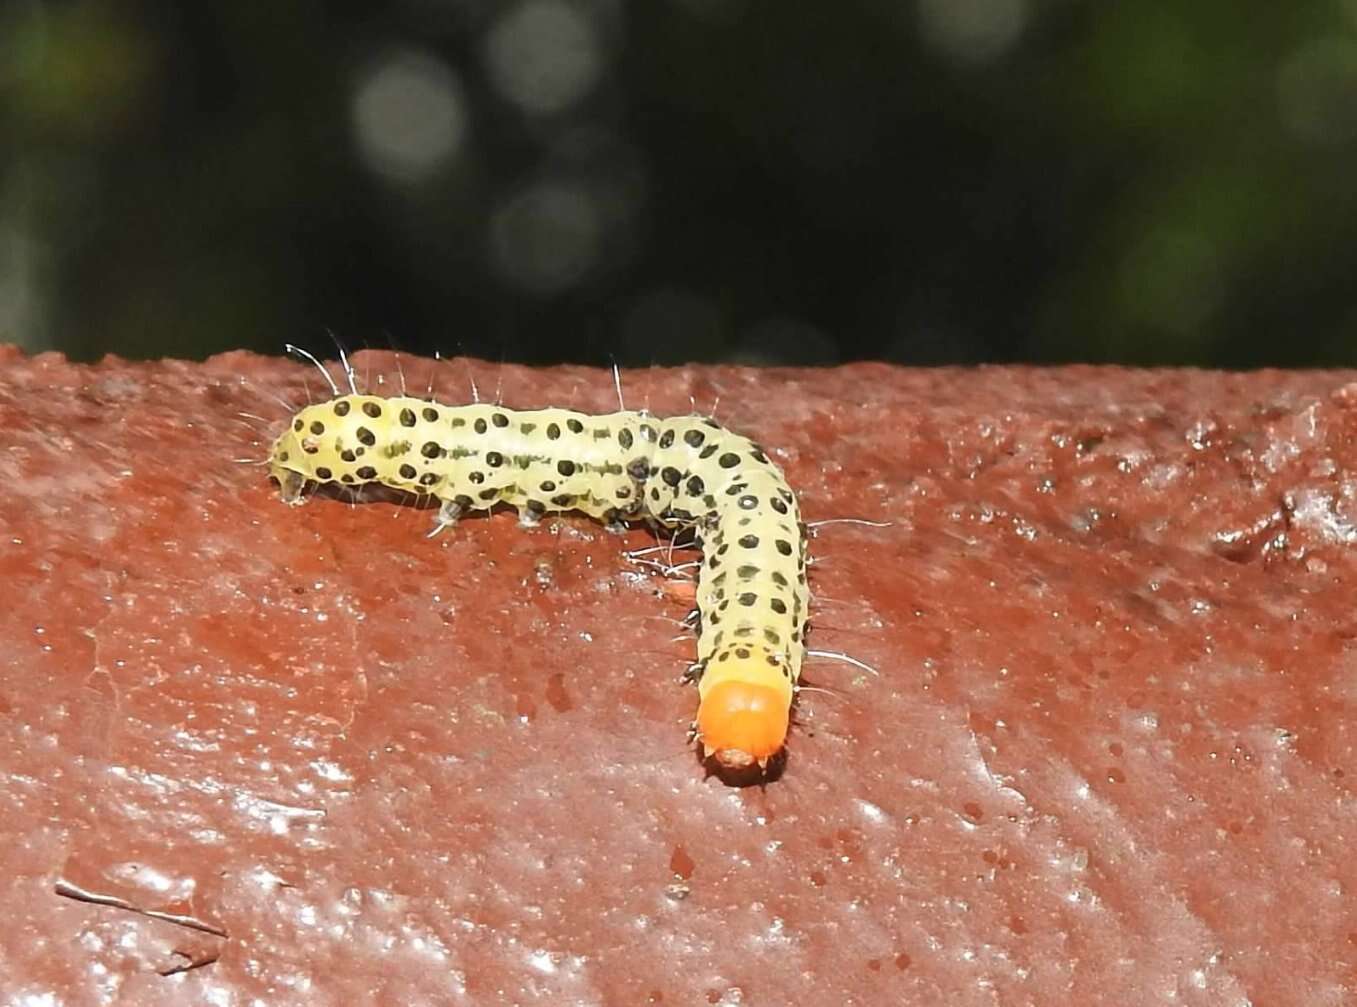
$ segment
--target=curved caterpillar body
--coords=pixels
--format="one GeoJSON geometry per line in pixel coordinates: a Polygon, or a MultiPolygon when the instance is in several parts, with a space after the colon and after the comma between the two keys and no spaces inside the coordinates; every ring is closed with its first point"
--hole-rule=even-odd
{"type": "Polygon", "coordinates": [[[504,503],[516,507],[523,522],[531,525],[548,513],[576,510],[613,524],[646,517],[669,527],[692,528],[704,552],[697,593],[697,661],[689,668],[701,696],[694,730],[707,757],[732,770],[763,766],[784,747],[791,705],[805,652],[807,536],[795,498],[779,468],[753,442],[700,415],[661,420],[634,410],[594,416],[562,409],[516,411],[485,403],[451,407],[419,398],[349,394],[300,410],[271,448],[268,473],[279,482],[284,502],[301,503],[307,483],[334,483],[351,487],[372,482],[441,501],[434,531],[453,524],[462,514],[504,503]]]}

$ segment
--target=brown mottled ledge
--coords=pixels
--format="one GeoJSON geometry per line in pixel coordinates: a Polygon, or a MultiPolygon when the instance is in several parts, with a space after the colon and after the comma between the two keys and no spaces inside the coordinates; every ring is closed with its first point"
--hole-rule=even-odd
{"type": "MultiPolygon", "coordinates": [[[[812,663],[785,774],[769,786],[734,789],[703,774],[683,738],[694,696],[674,683],[692,645],[671,639],[685,600],[621,560],[623,541],[581,517],[523,532],[509,516],[467,521],[439,541],[423,538],[428,516],[388,502],[282,507],[260,470],[232,459],[263,456],[264,435],[240,411],[275,419],[320,387],[301,365],[236,353],[204,362],[80,364],[0,350],[6,489],[0,496],[0,618],[8,659],[0,670],[0,866],[14,920],[0,944],[0,992],[70,1003],[308,1002],[739,1003],[1141,1003],[1174,995],[1183,1003],[1304,1005],[1353,999],[1353,620],[1350,614],[1357,528],[1357,374],[1059,369],[907,370],[872,364],[817,371],[690,368],[624,374],[627,403],[670,413],[720,401],[719,418],[769,447],[800,494],[805,517],[889,519],[892,527],[827,526],[816,541],[815,645],[855,654],[882,674],[812,663]]],[[[512,406],[614,407],[606,372],[402,360],[407,385],[463,402],[468,372],[512,406]]],[[[398,387],[391,355],[363,354],[357,369],[398,387]]]]}

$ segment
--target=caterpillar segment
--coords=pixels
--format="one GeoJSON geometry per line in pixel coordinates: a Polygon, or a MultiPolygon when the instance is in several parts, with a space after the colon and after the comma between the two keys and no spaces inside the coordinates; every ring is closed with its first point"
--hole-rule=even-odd
{"type": "Polygon", "coordinates": [[[785,747],[791,707],[805,654],[807,537],[794,496],[778,466],[752,441],[698,415],[659,419],[635,410],[593,415],[562,409],[517,411],[490,404],[449,406],[415,397],[348,394],[300,410],[272,446],[268,466],[285,502],[299,504],[309,483],[356,487],[373,483],[440,501],[433,534],[455,523],[464,514],[505,504],[515,507],[524,523],[534,524],[547,514],[578,511],[613,525],[646,518],[670,528],[691,528],[703,553],[696,596],[697,656],[689,675],[697,681],[699,704],[693,730],[705,758],[731,771],[766,767],[785,747]]]}

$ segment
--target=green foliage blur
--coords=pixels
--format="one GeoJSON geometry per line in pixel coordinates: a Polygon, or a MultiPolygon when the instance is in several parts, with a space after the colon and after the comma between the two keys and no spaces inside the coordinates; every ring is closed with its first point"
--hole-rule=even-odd
{"type": "Polygon", "coordinates": [[[692,360],[810,363],[875,357],[914,364],[1084,361],[1241,367],[1357,364],[1357,0],[1242,5],[1224,0],[781,0],[408,0],[392,3],[9,2],[0,15],[0,340],[78,356],[199,357],[238,346],[279,353],[284,343],[365,345],[541,362],[664,364],[692,360]]]}

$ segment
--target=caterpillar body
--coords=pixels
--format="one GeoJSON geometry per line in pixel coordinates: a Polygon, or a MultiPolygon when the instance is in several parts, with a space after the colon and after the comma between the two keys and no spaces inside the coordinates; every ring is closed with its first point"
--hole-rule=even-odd
{"type": "Polygon", "coordinates": [[[783,750],[803,658],[808,603],[806,527],[801,523],[796,499],[781,470],[756,443],[700,415],[661,419],[634,410],[595,415],[554,408],[519,412],[488,403],[451,406],[411,396],[382,397],[354,393],[301,409],[272,446],[267,464],[285,502],[297,505],[312,482],[352,487],[373,483],[440,501],[434,532],[454,524],[461,515],[505,503],[517,509],[522,523],[534,524],[547,514],[575,510],[614,525],[647,518],[669,528],[690,528],[703,552],[696,597],[697,659],[689,668],[700,694],[694,732],[706,758],[730,770],[764,767],[783,750]]]}

